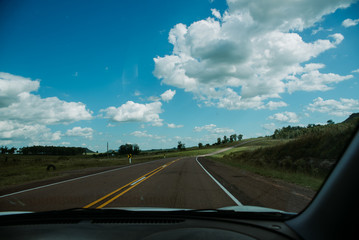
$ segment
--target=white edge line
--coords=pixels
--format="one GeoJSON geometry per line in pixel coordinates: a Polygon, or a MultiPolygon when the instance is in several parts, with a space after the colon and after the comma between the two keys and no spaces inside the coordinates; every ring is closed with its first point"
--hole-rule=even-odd
{"type": "Polygon", "coordinates": [[[196,159],[197,162],[202,168],[212,179],[230,198],[239,206],[243,206],[240,201],[237,200],[227,189],[212,176],[202,165],[198,160],[198,157],[201,157],[199,156],[197,156],[196,159]]]}
{"type": "MultiPolygon", "coordinates": [[[[110,172],[119,170],[135,166],[137,166],[150,163],[151,162],[155,162],[153,161],[148,161],[150,162],[141,163],[133,165],[129,165],[101,172],[88,175],[71,179],[66,180],[54,183],[41,186],[24,190],[0,196],[0,198],[4,198],[10,196],[22,193],[40,189],[56,185],[73,181],[83,179],[85,178],[94,176],[107,173],[110,172]]],[[[161,159],[157,160],[154,160],[156,161],[163,160],[161,159]]]]}

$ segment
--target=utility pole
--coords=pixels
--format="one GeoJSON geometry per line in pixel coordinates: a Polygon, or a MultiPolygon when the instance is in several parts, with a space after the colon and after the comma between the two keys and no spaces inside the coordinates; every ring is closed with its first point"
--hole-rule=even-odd
{"type": "Polygon", "coordinates": [[[109,158],[109,146],[107,141],[107,158],[109,158]]]}

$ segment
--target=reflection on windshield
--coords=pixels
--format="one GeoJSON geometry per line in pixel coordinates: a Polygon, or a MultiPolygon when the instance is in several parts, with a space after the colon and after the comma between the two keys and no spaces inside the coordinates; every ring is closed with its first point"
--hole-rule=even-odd
{"type": "Polygon", "coordinates": [[[358,3],[324,2],[320,3],[304,0],[294,2],[248,1],[182,1],[174,6],[167,1],[159,0],[150,3],[141,0],[134,2],[38,2],[34,3],[13,1],[1,4],[0,31],[3,37],[0,41],[0,211],[44,211],[77,208],[94,209],[117,208],[142,210],[157,209],[213,209],[261,212],[269,211],[300,212],[308,205],[348,145],[359,124],[358,73],[358,3]]]}

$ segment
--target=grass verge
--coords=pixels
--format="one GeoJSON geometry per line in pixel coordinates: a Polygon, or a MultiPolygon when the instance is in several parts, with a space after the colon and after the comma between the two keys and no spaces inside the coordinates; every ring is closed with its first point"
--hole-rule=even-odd
{"type": "Polygon", "coordinates": [[[285,171],[277,169],[270,168],[266,168],[246,163],[241,163],[237,162],[232,159],[228,159],[225,157],[221,157],[211,156],[213,157],[208,157],[209,159],[223,163],[227,165],[248,171],[263,176],[282,180],[286,182],[293,183],[305,187],[309,188],[316,191],[320,188],[325,178],[323,177],[314,177],[307,174],[302,173],[285,171]]]}
{"type": "Polygon", "coordinates": [[[320,188],[323,183],[325,179],[325,175],[315,175],[302,172],[298,171],[293,171],[286,169],[282,169],[273,167],[263,164],[258,164],[258,162],[252,161],[244,160],[240,158],[241,155],[261,149],[269,148],[288,143],[293,140],[276,140],[268,139],[264,138],[263,140],[248,143],[242,146],[237,147],[225,152],[214,155],[208,158],[214,161],[220,162],[227,165],[248,171],[267,177],[279,179],[287,182],[292,183],[309,188],[316,191],[320,188]]]}

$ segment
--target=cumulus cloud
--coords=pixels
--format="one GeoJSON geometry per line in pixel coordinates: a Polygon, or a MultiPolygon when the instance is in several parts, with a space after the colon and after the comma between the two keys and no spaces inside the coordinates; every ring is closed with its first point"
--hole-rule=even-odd
{"type": "Polygon", "coordinates": [[[333,84],[352,78],[353,78],[353,75],[349,75],[343,76],[337,74],[331,73],[324,74],[319,72],[319,69],[326,67],[324,64],[318,64],[312,63],[310,64],[306,64],[304,68],[300,67],[297,69],[298,77],[294,76],[288,77],[288,82],[286,85],[289,93],[296,91],[325,91],[333,89],[333,84]]]}
{"type": "Polygon", "coordinates": [[[18,101],[13,103],[7,107],[0,108],[0,114],[3,118],[11,120],[15,120],[23,122],[32,122],[44,124],[48,125],[51,124],[65,124],[74,122],[82,120],[88,120],[92,119],[92,112],[86,109],[85,103],[77,102],[68,102],[60,100],[56,97],[42,98],[39,96],[35,95],[25,92],[18,95],[18,101]]]}
{"type": "Polygon", "coordinates": [[[353,99],[340,98],[338,102],[338,100],[331,99],[325,100],[319,97],[315,99],[314,98],[313,103],[312,103],[308,105],[307,109],[312,112],[317,112],[326,113],[330,115],[337,116],[349,116],[350,114],[359,110],[359,100],[353,99]]]}
{"type": "Polygon", "coordinates": [[[295,123],[299,122],[299,119],[296,113],[292,112],[289,112],[285,111],[287,112],[277,113],[269,117],[269,119],[274,120],[281,122],[295,123]]]}
{"type": "Polygon", "coordinates": [[[23,93],[27,93],[35,91],[37,91],[40,85],[39,79],[34,81],[28,78],[25,78],[20,76],[16,76],[8,73],[0,72],[0,108],[5,107],[7,107],[13,103],[18,101],[19,99],[19,95],[23,93]]]}
{"type": "Polygon", "coordinates": [[[119,107],[108,107],[110,108],[99,110],[105,113],[105,118],[108,118],[115,122],[146,122],[150,123],[154,126],[163,126],[163,120],[159,118],[159,114],[163,112],[162,109],[162,103],[157,101],[152,103],[144,104],[136,103],[132,101],[129,101],[119,107]]]}
{"type": "Polygon", "coordinates": [[[31,140],[33,142],[55,141],[61,138],[61,132],[52,132],[46,125],[67,124],[82,120],[88,120],[92,119],[92,112],[86,108],[86,105],[80,102],[68,102],[61,100],[56,97],[41,98],[41,96],[31,93],[38,90],[40,86],[40,81],[13,75],[9,73],[0,73],[0,113],[2,126],[0,129],[0,140],[7,139],[7,141],[31,140]]]}
{"type": "MultiPolygon", "coordinates": [[[[312,42],[305,42],[298,32],[313,26],[317,22],[321,20],[324,15],[332,13],[337,9],[348,7],[352,1],[313,1],[309,0],[295,1],[246,1],[228,0],[228,10],[221,15],[218,10],[212,9],[212,13],[216,18],[211,17],[193,23],[188,26],[180,23],[171,28],[168,39],[173,46],[173,54],[154,58],[155,66],[153,74],[165,84],[183,89],[188,92],[192,92],[197,99],[209,106],[231,109],[257,109],[270,108],[269,100],[273,98],[280,98],[280,94],[287,91],[308,90],[306,79],[302,75],[310,73],[301,71],[303,63],[309,61],[328,49],[334,48],[341,43],[344,37],[338,33],[331,34],[327,39],[318,39],[312,42]],[[288,78],[296,78],[295,85],[292,81],[292,86],[287,85],[288,78]]],[[[317,90],[327,89],[329,84],[350,78],[349,76],[331,75],[322,75],[316,70],[322,79],[317,90]],[[327,79],[334,76],[334,80],[327,79]]]]}
{"type": "Polygon", "coordinates": [[[173,90],[173,91],[170,89],[166,91],[162,94],[161,95],[161,99],[166,102],[168,102],[173,99],[174,95],[176,94],[176,90],[173,90]]]}
{"type": "Polygon", "coordinates": [[[78,136],[86,138],[91,140],[93,138],[93,134],[94,130],[92,128],[86,127],[85,128],[79,127],[74,127],[74,128],[67,130],[66,134],[64,135],[69,136],[78,136]]]}
{"type": "Polygon", "coordinates": [[[40,85],[38,80],[33,81],[30,79],[17,76],[7,73],[0,73],[0,114],[4,120],[12,120],[26,123],[49,124],[60,124],[69,123],[81,120],[90,120],[92,117],[92,112],[86,109],[85,103],[77,102],[68,102],[60,100],[56,97],[42,98],[39,96],[33,94],[30,92],[38,90],[40,85]]]}
{"type": "Polygon", "coordinates": [[[356,20],[351,19],[347,18],[349,19],[345,19],[342,23],[342,27],[343,26],[346,28],[350,27],[355,26],[359,23],[359,19],[354,19],[356,20]]]}
{"type": "Polygon", "coordinates": [[[27,124],[21,123],[14,121],[6,120],[4,121],[0,121],[0,141],[7,141],[9,145],[9,143],[20,141],[27,141],[35,143],[54,141],[61,139],[61,131],[53,132],[47,127],[43,125],[37,124],[27,124]]]}

